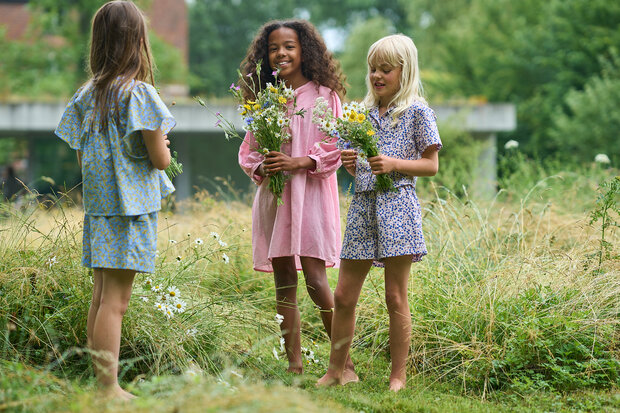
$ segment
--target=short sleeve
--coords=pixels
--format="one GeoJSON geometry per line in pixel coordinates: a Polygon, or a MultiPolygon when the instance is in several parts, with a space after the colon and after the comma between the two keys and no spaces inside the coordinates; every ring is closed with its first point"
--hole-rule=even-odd
{"type": "Polygon", "coordinates": [[[59,123],[55,131],[55,133],[59,138],[68,143],[71,148],[77,150],[82,150],[82,144],[83,146],[81,130],[82,130],[83,116],[80,106],[79,97],[81,96],[83,88],[80,88],[71,99],[67,105],[59,123]]]}
{"type": "Polygon", "coordinates": [[[127,110],[127,124],[125,134],[126,136],[138,131],[145,130],[154,130],[161,129],[165,136],[177,124],[169,110],[161,99],[154,87],[145,83],[139,83],[132,89],[127,110]]]}
{"type": "Polygon", "coordinates": [[[435,145],[438,151],[441,149],[442,145],[436,122],[436,115],[430,107],[425,105],[416,109],[416,114],[414,122],[414,137],[416,146],[421,155],[430,146],[435,145]]]}

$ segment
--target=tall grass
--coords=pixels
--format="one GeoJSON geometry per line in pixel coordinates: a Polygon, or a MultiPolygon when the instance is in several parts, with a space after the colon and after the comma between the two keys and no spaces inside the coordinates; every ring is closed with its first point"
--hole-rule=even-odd
{"type": "MultiPolygon", "coordinates": [[[[574,177],[574,184],[555,174],[532,184],[526,193],[501,191],[492,202],[480,202],[442,187],[430,187],[432,192],[423,193],[424,230],[430,254],[420,263],[414,264],[409,289],[413,328],[409,374],[431,382],[457,383],[466,394],[486,395],[497,390],[524,392],[539,390],[562,391],[591,388],[614,388],[620,385],[620,269],[617,227],[607,228],[608,254],[598,254],[600,229],[590,222],[589,211],[596,207],[596,188],[591,177],[574,177]],[[576,188],[584,191],[571,207],[563,196],[576,188]],[[603,257],[596,272],[591,268],[600,263],[591,257],[603,257]]],[[[188,374],[227,381],[233,371],[253,383],[286,380],[279,342],[279,327],[275,320],[274,289],[271,275],[251,271],[251,213],[249,204],[233,200],[219,201],[201,192],[194,199],[176,207],[178,212],[160,213],[157,268],[153,275],[136,277],[132,301],[124,321],[121,348],[121,381],[137,383],[164,375],[184,377],[188,374]],[[175,286],[187,304],[186,311],[168,318],[154,307],[159,294],[151,289],[156,283],[165,288],[175,286]]],[[[3,204],[0,231],[0,359],[38,367],[60,377],[90,381],[92,375],[86,343],[86,318],[92,286],[90,271],[81,267],[81,211],[63,196],[42,207],[33,200],[19,209],[3,204]]],[[[384,365],[388,355],[388,319],[381,271],[371,271],[358,306],[358,321],[352,356],[362,370],[372,371],[376,364],[384,365]]],[[[326,369],[329,346],[318,314],[307,294],[299,293],[302,316],[302,344],[317,354],[306,358],[309,370],[318,374],[326,369]]],[[[334,287],[338,272],[330,270],[330,282],[334,287]]],[[[13,369],[4,363],[0,369],[13,369]]]]}

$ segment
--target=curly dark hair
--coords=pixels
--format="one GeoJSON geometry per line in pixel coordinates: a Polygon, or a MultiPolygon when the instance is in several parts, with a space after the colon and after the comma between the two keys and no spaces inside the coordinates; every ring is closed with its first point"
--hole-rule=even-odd
{"type": "Polygon", "coordinates": [[[261,61],[260,87],[265,88],[267,82],[275,83],[275,78],[269,65],[268,39],[270,34],[277,29],[284,27],[295,30],[299,39],[303,59],[301,67],[303,75],[311,81],[329,88],[336,92],[342,100],[346,92],[344,84],[345,79],[338,62],[328,50],[322,37],[316,28],[307,20],[296,20],[269,21],[261,27],[248,49],[246,56],[240,66],[240,71],[244,81],[239,81],[245,99],[254,99],[255,91],[251,89],[250,84],[258,85],[258,76],[256,72],[257,63],[261,61]],[[250,74],[253,82],[244,77],[250,74]]]}

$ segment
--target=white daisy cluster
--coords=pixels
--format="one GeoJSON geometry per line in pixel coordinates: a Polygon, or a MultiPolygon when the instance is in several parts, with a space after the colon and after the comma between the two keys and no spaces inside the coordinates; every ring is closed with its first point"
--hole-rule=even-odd
{"type": "Polygon", "coordinates": [[[517,149],[519,146],[519,142],[515,140],[510,140],[505,143],[504,147],[506,150],[517,149]]]}
{"type": "Polygon", "coordinates": [[[595,156],[594,161],[597,163],[604,164],[608,164],[611,162],[609,157],[605,154],[604,153],[600,153],[595,156]]]}
{"type": "Polygon", "coordinates": [[[302,354],[306,359],[307,364],[312,364],[310,363],[318,364],[319,360],[315,357],[314,351],[305,347],[301,347],[301,350],[302,354]]]}
{"type": "MultiPolygon", "coordinates": [[[[144,282],[143,289],[150,292],[155,293],[156,299],[155,308],[160,311],[169,319],[173,318],[175,314],[183,313],[187,307],[187,303],[180,298],[180,290],[175,286],[171,286],[164,288],[161,283],[156,283],[149,277],[144,282]]],[[[144,297],[143,297],[144,302],[149,300],[144,297]]]]}

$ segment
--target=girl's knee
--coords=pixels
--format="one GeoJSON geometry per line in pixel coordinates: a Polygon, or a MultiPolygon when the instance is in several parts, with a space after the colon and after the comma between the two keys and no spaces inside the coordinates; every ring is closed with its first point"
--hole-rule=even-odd
{"type": "Polygon", "coordinates": [[[403,311],[402,309],[406,307],[408,310],[408,301],[406,292],[396,291],[386,291],[385,295],[386,303],[389,312],[395,312],[395,311],[399,312],[403,311]]]}
{"type": "Polygon", "coordinates": [[[353,310],[357,303],[357,299],[347,292],[336,288],[334,295],[335,308],[341,310],[353,310]]]}
{"type": "Polygon", "coordinates": [[[110,311],[123,317],[128,308],[129,304],[129,300],[122,297],[114,297],[112,298],[102,295],[99,304],[99,309],[105,308],[107,312],[110,311]]]}

